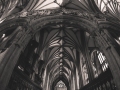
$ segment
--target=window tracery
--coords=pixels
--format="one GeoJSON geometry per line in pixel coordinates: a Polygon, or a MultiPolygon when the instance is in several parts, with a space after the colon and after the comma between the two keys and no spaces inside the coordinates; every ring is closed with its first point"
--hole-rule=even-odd
{"type": "Polygon", "coordinates": [[[67,90],[67,88],[64,82],[60,80],[56,85],[54,89],[55,90],[67,90]]]}
{"type": "MultiPolygon", "coordinates": [[[[80,31],[79,28],[75,28],[69,25],[70,26],[65,26],[61,25],[61,27],[56,26],[51,26],[52,29],[48,30],[45,31],[47,32],[41,33],[45,35],[38,37],[36,40],[40,45],[38,49],[33,51],[38,54],[41,55],[39,59],[41,59],[46,62],[48,65],[48,71],[53,73],[49,74],[53,77],[52,78],[56,77],[58,74],[67,76],[67,80],[70,76],[69,75],[73,74],[72,70],[76,63],[75,61],[77,61],[76,58],[76,51],[79,50],[77,51],[83,50],[81,44],[81,43],[85,40],[81,41],[80,31]],[[43,40],[44,41],[39,40],[38,38],[42,38],[43,40]],[[47,63],[48,61],[50,63],[47,63]],[[63,30],[60,29],[62,28],[63,30]],[[56,68],[58,69],[55,69],[56,68]]],[[[30,4],[36,7],[31,7],[31,10],[35,10],[50,9],[56,9],[62,7],[66,7],[67,5],[71,7],[75,6],[77,9],[82,8],[82,10],[86,12],[87,10],[89,8],[89,4],[87,0],[47,0],[38,0],[38,1],[37,5],[30,4]]],[[[96,51],[96,55],[97,59],[96,60],[94,54],[92,58],[93,59],[92,63],[94,72],[95,72],[95,77],[97,77],[102,71],[104,72],[106,71],[108,67],[108,63],[106,61],[104,54],[99,51],[96,51]],[[100,68],[101,66],[101,70],[100,72],[100,68]],[[97,64],[99,63],[100,65],[97,64]],[[99,62],[96,62],[97,61],[99,62]],[[97,67],[98,66],[100,67],[97,67]]],[[[116,13],[115,9],[114,11],[115,8],[119,10],[119,8],[117,8],[119,3],[117,2],[116,4],[108,0],[107,1],[101,0],[100,4],[99,2],[98,2],[101,6],[99,7],[104,13],[109,10],[110,11],[112,11],[112,13],[116,13]],[[112,4],[117,6],[111,7],[110,5],[112,4]],[[106,6],[103,6],[104,5],[106,6]]],[[[85,85],[89,83],[89,80],[87,66],[88,65],[83,57],[81,60],[82,65],[81,65],[84,82],[84,86],[85,85]]],[[[75,13],[73,9],[72,12],[66,9],[62,9],[64,10],[60,13],[65,13],[65,14],[69,13],[69,15],[78,15],[76,11],[75,13]]],[[[46,10],[41,14],[36,14],[39,15],[43,15],[43,17],[46,15],[50,15],[51,12],[46,10]],[[45,11],[47,13],[44,15],[45,11]]],[[[82,13],[84,12],[80,13],[82,16],[82,18],[86,16],[86,17],[90,18],[90,17],[88,13],[82,13]]],[[[57,86],[61,89],[64,85],[65,84],[61,84],[57,86]]],[[[5,40],[6,34],[3,34],[1,38],[5,40]]],[[[23,16],[30,17],[25,14],[25,12],[24,11],[23,16]]],[[[33,62],[32,58],[31,61],[28,63],[32,64],[33,62]]],[[[38,73],[38,71],[36,68],[36,72],[38,73]]],[[[31,17],[35,19],[36,15],[35,17],[31,17]]],[[[19,66],[18,68],[22,70],[19,66]]],[[[38,13],[37,11],[34,12],[38,13]]],[[[88,11],[92,11],[90,10],[88,10],[88,11]]],[[[118,15],[119,13],[119,12],[117,13],[118,15]]],[[[53,15],[52,13],[51,17],[53,15]]],[[[94,17],[95,16],[91,17],[94,18],[94,17]]],[[[33,22],[35,21],[34,19],[33,22]]],[[[112,0],[114,1],[116,0],[112,0]]],[[[30,10],[29,8],[28,10],[30,10]]],[[[56,14],[55,12],[54,14],[56,14]]],[[[92,19],[91,21],[93,21],[92,19]]]]}
{"type": "Polygon", "coordinates": [[[85,57],[84,59],[83,55],[81,55],[80,60],[80,65],[82,74],[83,84],[84,85],[85,85],[89,83],[88,70],[86,64],[85,57]]]}
{"type": "Polygon", "coordinates": [[[96,50],[92,52],[91,59],[92,66],[93,68],[94,76],[97,77],[103,72],[105,72],[108,68],[108,64],[106,60],[106,58],[103,54],[103,53],[97,50],[96,50]]]}

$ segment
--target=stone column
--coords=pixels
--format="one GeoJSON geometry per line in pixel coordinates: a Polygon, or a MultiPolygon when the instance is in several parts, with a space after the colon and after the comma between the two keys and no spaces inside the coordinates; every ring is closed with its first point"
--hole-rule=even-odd
{"type": "Polygon", "coordinates": [[[107,59],[107,61],[108,63],[113,76],[113,78],[117,88],[117,90],[120,90],[120,57],[113,46],[111,41],[110,41],[108,36],[105,32],[104,34],[104,31],[99,32],[97,31],[94,33],[98,36],[96,36],[96,41],[99,45],[100,49],[102,50],[105,55],[107,59]]]}
{"type": "Polygon", "coordinates": [[[85,43],[83,47],[84,47],[84,51],[83,54],[86,61],[87,70],[89,78],[89,82],[93,80],[94,79],[94,75],[93,70],[91,64],[91,60],[89,51],[87,43],[87,39],[85,33],[84,31],[84,36],[85,34],[84,39],[85,42],[83,43],[85,43]]]}
{"type": "Polygon", "coordinates": [[[95,60],[97,71],[98,76],[99,75],[103,72],[102,67],[98,58],[97,56],[96,58],[96,62],[95,60]]]}
{"type": "Polygon", "coordinates": [[[83,87],[83,83],[82,72],[82,67],[81,69],[82,65],[81,58],[82,60],[81,56],[82,56],[80,52],[80,58],[79,56],[80,61],[79,66],[79,88],[83,87]]]}
{"type": "Polygon", "coordinates": [[[22,50],[23,50],[23,47],[24,49],[26,45],[29,41],[31,37],[32,36],[27,33],[30,33],[26,31],[25,33],[25,29],[24,29],[20,26],[16,29],[18,29],[18,31],[15,36],[12,40],[13,40],[12,43],[10,47],[8,47],[8,49],[4,56],[1,60],[0,67],[0,88],[1,90],[5,90],[9,81],[13,70],[17,62],[22,50]]]}

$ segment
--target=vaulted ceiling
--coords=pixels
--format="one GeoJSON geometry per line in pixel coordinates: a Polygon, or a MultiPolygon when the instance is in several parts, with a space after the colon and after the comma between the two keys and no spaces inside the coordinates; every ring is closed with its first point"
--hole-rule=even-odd
{"type": "Polygon", "coordinates": [[[45,66],[43,67],[48,67],[48,69],[47,69],[49,73],[49,75],[53,78],[57,77],[59,74],[59,76],[62,75],[66,76],[69,81],[69,79],[72,72],[73,74],[72,70],[73,72],[74,67],[76,67],[75,63],[76,61],[76,54],[79,50],[79,52],[82,51],[81,36],[79,35],[83,33],[80,32],[80,29],[76,27],[77,28],[67,25],[58,24],[58,25],[51,26],[44,28],[44,30],[39,33],[38,32],[35,36],[37,41],[40,42],[40,47],[38,51],[43,51],[41,52],[40,52],[42,56],[41,55],[41,60],[43,59],[44,63],[45,61],[45,66]],[[44,35],[40,36],[40,34],[41,33],[44,35]],[[44,56],[45,54],[45,57],[42,57],[44,56]],[[43,39],[38,39],[41,38],[43,39]]]}
{"type": "MultiPolygon", "coordinates": [[[[37,50],[37,53],[39,53],[40,57],[39,59],[45,62],[43,68],[45,68],[47,70],[47,74],[51,77],[52,82],[52,84],[54,80],[60,76],[62,76],[66,78],[69,82],[70,77],[74,74],[74,70],[75,66],[77,69],[77,63],[78,63],[77,59],[78,59],[77,54],[80,54],[77,52],[84,52],[84,48],[85,48],[84,44],[87,41],[84,39],[89,37],[90,40],[88,43],[88,47],[96,47],[95,44],[94,40],[91,38],[90,38],[88,33],[84,32],[83,31],[80,27],[77,27],[66,24],[66,25],[62,23],[60,24],[52,25],[42,29],[42,30],[38,32],[34,35],[35,39],[39,44],[39,46],[37,50]]],[[[22,14],[34,11],[50,9],[59,9],[63,8],[68,9],[78,10],[82,12],[100,13],[104,15],[107,15],[114,18],[118,20],[120,20],[120,0],[0,0],[0,22],[4,22],[3,21],[8,19],[8,15],[10,18],[10,15],[16,16],[18,15],[20,16],[22,14]]],[[[27,16],[26,14],[22,16],[24,17],[28,17],[27,16]]]]}
{"type": "Polygon", "coordinates": [[[0,22],[4,21],[7,17],[11,15],[15,15],[17,13],[21,14],[25,12],[39,10],[52,9],[56,9],[63,8],[79,10],[85,12],[100,12],[98,13],[103,12],[101,13],[106,14],[120,20],[120,0],[0,0],[0,22]]]}

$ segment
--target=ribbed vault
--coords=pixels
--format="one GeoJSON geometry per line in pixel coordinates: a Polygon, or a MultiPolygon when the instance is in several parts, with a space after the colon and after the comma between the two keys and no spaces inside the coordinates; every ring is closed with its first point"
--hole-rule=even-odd
{"type": "Polygon", "coordinates": [[[35,35],[37,41],[40,42],[41,42],[39,47],[38,48],[38,53],[42,54],[41,55],[41,57],[39,59],[44,61],[45,62],[44,67],[47,71],[48,75],[45,77],[49,77],[52,82],[56,79],[64,76],[65,77],[67,81],[66,82],[70,80],[71,76],[75,73],[73,71],[76,66],[77,69],[76,60],[76,52],[81,52],[82,50],[81,37],[83,37],[79,34],[84,31],[82,29],[71,26],[63,24],[58,24],[44,28],[40,31],[35,35]],[[39,33],[41,33],[42,35],[41,37],[39,33]],[[40,39],[41,38],[43,39],[40,39]]]}
{"type": "Polygon", "coordinates": [[[116,71],[119,72],[119,65],[120,67],[119,59],[116,53],[116,50],[118,54],[120,51],[118,48],[120,44],[120,32],[119,28],[120,20],[120,0],[0,0],[0,42],[0,55],[5,54],[10,48],[11,52],[8,52],[8,57],[4,57],[0,58],[0,68],[1,66],[0,72],[0,76],[4,77],[0,82],[2,90],[4,90],[8,83],[4,78],[5,78],[9,79],[14,68],[18,68],[36,82],[35,78],[33,77],[38,77],[40,82],[37,82],[44,90],[54,90],[54,88],[59,81],[62,81],[67,86],[68,90],[75,90],[80,88],[86,85],[98,76],[103,72],[109,68],[109,65],[115,79],[115,84],[119,89],[119,80],[117,80],[120,74],[116,77],[116,71]],[[11,64],[10,73],[8,74],[6,70],[9,68],[9,64],[11,64]],[[9,54],[13,51],[18,55],[9,54]],[[102,68],[98,67],[98,63],[99,65],[103,65],[102,68]],[[4,86],[2,86],[1,82],[5,82],[4,86]],[[110,59],[107,61],[105,60],[108,58],[110,59]],[[105,55],[108,57],[105,59],[105,55]],[[112,59],[116,59],[113,62],[112,59]],[[12,62],[14,64],[12,67],[12,62]],[[100,52],[106,53],[104,54],[100,52]],[[109,58],[110,56],[113,58],[109,58]]]}

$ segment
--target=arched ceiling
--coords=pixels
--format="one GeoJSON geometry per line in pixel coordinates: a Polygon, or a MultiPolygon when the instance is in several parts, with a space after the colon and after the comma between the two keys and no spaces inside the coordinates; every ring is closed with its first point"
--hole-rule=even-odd
{"type": "Polygon", "coordinates": [[[0,0],[0,23],[4,21],[9,15],[21,12],[27,5],[28,4],[30,0],[0,0]]]}
{"type": "Polygon", "coordinates": [[[62,7],[63,8],[69,8],[83,10],[88,11],[92,11],[89,5],[89,4],[88,0],[36,0],[38,1],[34,1],[34,6],[32,3],[32,7],[28,9],[31,10],[35,10],[50,9],[57,9],[62,7]]]}
{"type": "MultiPolygon", "coordinates": [[[[8,16],[13,15],[13,16],[17,14],[17,16],[25,13],[26,12],[36,11],[40,10],[53,9],[58,9],[62,8],[71,9],[79,10],[85,12],[92,12],[96,13],[97,12],[102,13],[106,15],[110,15],[108,16],[113,17],[119,20],[120,20],[120,0],[0,0],[0,22],[3,22],[8,16]]],[[[26,16],[25,14],[24,16],[26,16]]]]}
{"type": "Polygon", "coordinates": [[[120,0],[94,0],[99,9],[102,13],[106,13],[112,17],[118,18],[120,21],[120,0]]]}
{"type": "Polygon", "coordinates": [[[70,73],[74,73],[72,71],[74,67],[73,66],[73,65],[76,66],[74,62],[75,62],[76,58],[76,52],[78,51],[82,51],[81,41],[80,38],[81,38],[80,35],[80,29],[78,28],[68,26],[60,24],[59,25],[51,26],[50,26],[46,28],[44,28],[44,32],[41,31],[42,34],[44,34],[43,36],[39,37],[40,36],[37,32],[36,36],[35,36],[37,41],[41,42],[41,40],[43,41],[40,46],[39,51],[38,49],[39,54],[41,54],[40,60],[41,59],[43,59],[46,64],[45,67],[49,67],[48,68],[49,75],[50,73],[52,77],[56,77],[58,75],[62,75],[64,74],[67,78],[68,80],[69,78],[70,73]],[[37,37],[42,38],[42,39],[37,40],[37,37]],[[46,56],[43,58],[42,54],[46,56]]]}
{"type": "MultiPolygon", "coordinates": [[[[45,63],[43,67],[48,70],[48,75],[50,75],[50,79],[53,81],[55,81],[51,79],[55,79],[59,77],[60,76],[64,76],[69,82],[69,79],[74,72],[73,73],[74,68],[77,68],[77,52],[83,52],[84,46],[83,42],[85,42],[84,39],[84,33],[88,38],[89,36],[86,32],[86,35],[81,28],[73,27],[75,26],[65,25],[63,22],[62,24],[58,24],[49,26],[40,31],[35,34],[35,39],[39,44],[39,46],[37,52],[40,55],[39,60],[43,60],[45,63]]],[[[120,20],[120,0],[0,0],[0,11],[1,9],[0,18],[0,22],[3,22],[7,17],[11,15],[16,16],[18,15],[20,17],[21,14],[30,12],[35,11],[40,11],[48,9],[61,9],[61,8],[77,10],[82,11],[80,12],[100,13],[104,15],[108,15],[109,16],[117,19],[120,20]]],[[[94,43],[93,39],[91,37],[89,43],[94,43]]],[[[27,17],[26,13],[22,18],[27,17]]]]}

